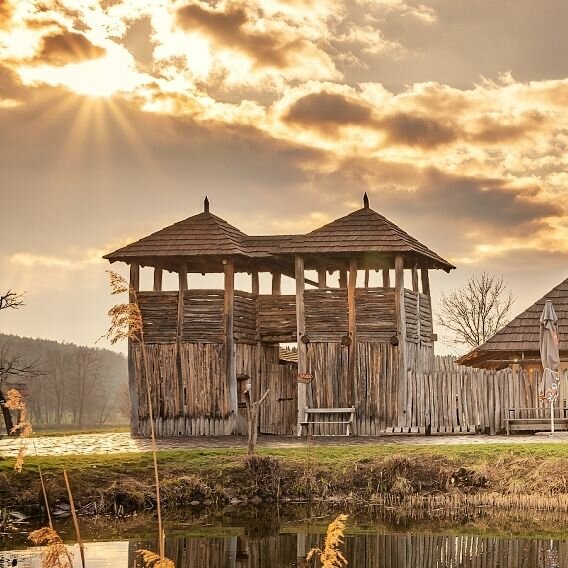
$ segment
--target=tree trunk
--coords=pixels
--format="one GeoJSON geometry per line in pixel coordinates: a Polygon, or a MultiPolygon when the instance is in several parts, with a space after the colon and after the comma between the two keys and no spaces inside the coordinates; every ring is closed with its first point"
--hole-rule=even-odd
{"type": "Polygon", "coordinates": [[[248,440],[247,455],[254,455],[256,451],[257,438],[258,434],[258,419],[260,407],[271,390],[269,388],[258,401],[254,402],[251,401],[250,390],[245,391],[245,400],[247,411],[248,433],[248,440]]]}
{"type": "Polygon", "coordinates": [[[14,434],[12,431],[14,426],[11,414],[9,409],[5,406],[6,400],[4,394],[0,389],[0,406],[1,406],[7,433],[8,436],[13,436],[14,434]]]}

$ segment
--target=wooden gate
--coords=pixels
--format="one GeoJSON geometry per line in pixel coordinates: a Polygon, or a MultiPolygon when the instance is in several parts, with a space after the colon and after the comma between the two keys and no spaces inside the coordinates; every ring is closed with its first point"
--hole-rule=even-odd
{"type": "Polygon", "coordinates": [[[261,434],[291,435],[295,433],[297,422],[297,365],[288,363],[284,364],[271,363],[267,365],[262,377],[260,393],[270,389],[270,393],[260,410],[259,430],[261,434]]]}

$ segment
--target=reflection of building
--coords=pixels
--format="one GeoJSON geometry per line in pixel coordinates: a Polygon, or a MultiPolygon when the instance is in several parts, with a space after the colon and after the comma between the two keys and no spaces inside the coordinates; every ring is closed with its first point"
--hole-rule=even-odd
{"type": "MultiPolygon", "coordinates": [[[[252,382],[253,399],[270,387],[271,391],[260,421],[260,430],[291,435],[303,408],[355,408],[355,433],[368,435],[395,428],[412,428],[419,419],[408,401],[410,396],[419,396],[409,381],[409,372],[428,369],[433,359],[432,317],[430,299],[429,269],[452,270],[452,265],[372,209],[365,196],[364,207],[306,235],[250,237],[211,213],[206,199],[204,211],[105,256],[108,260],[128,263],[143,316],[145,341],[148,345],[151,390],[157,415],[157,435],[214,435],[244,432],[240,403],[247,382],[252,382]],[[193,273],[224,274],[224,289],[192,289],[187,277],[193,273]],[[297,342],[298,357],[297,368],[279,359],[279,344],[297,342]],[[153,267],[153,291],[139,291],[140,268],[153,267]],[[163,291],[162,280],[164,270],[179,274],[179,290],[163,291]],[[235,290],[235,273],[251,274],[250,290],[235,290]],[[272,274],[271,294],[260,294],[259,273],[272,274]],[[295,294],[283,296],[281,286],[282,276],[294,279],[295,294]],[[327,279],[332,272],[339,275],[339,285],[332,286],[327,279]]],[[[129,346],[129,368],[133,430],[148,435],[147,408],[139,347],[129,346]]]]}

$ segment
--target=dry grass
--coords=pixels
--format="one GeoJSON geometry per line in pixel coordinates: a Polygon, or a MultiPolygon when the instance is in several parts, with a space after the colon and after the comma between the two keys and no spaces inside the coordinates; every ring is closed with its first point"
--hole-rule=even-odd
{"type": "Polygon", "coordinates": [[[136,550],[141,557],[144,563],[147,568],[175,568],[174,562],[151,551],[143,549],[136,550]]]}
{"type": "Polygon", "coordinates": [[[27,406],[20,392],[14,388],[7,391],[5,407],[12,411],[19,411],[19,422],[13,427],[12,432],[20,435],[20,445],[14,468],[16,471],[21,472],[23,467],[24,461],[28,446],[29,439],[33,433],[33,429],[29,419],[27,406]]]}
{"type": "Polygon", "coordinates": [[[348,561],[341,551],[341,546],[344,541],[344,535],[346,522],[348,515],[344,514],[340,514],[336,519],[329,524],[324,542],[324,546],[323,550],[316,548],[311,549],[306,556],[306,560],[308,561],[318,556],[323,568],[342,568],[348,565],[348,561]]]}
{"type": "Polygon", "coordinates": [[[45,550],[42,554],[42,568],[73,568],[72,556],[68,549],[62,541],[58,533],[53,529],[49,527],[45,527],[34,531],[28,536],[28,540],[35,545],[42,546],[46,546],[45,550]]]}

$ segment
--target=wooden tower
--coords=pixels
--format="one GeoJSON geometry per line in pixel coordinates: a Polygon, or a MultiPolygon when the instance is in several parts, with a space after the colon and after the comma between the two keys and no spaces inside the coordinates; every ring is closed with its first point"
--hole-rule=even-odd
{"type": "MultiPolygon", "coordinates": [[[[432,315],[430,298],[429,269],[452,270],[452,265],[371,208],[365,194],[364,207],[305,235],[271,236],[249,236],[210,212],[207,198],[203,212],[179,222],[105,256],[110,262],[120,261],[130,264],[130,281],[139,301],[150,362],[150,382],[158,435],[215,435],[244,433],[243,392],[249,382],[255,399],[269,387],[272,393],[261,413],[260,432],[292,435],[305,408],[355,407],[354,433],[367,436],[391,429],[411,427],[413,411],[409,404],[410,374],[428,369],[433,359],[432,315]],[[224,290],[194,289],[189,284],[192,273],[224,273],[224,290]],[[280,361],[280,344],[297,343],[297,369],[280,361]],[[139,271],[146,266],[154,269],[153,291],[139,291],[139,271]],[[177,272],[180,284],[177,291],[162,291],[162,271],[177,272]],[[250,291],[235,290],[235,273],[251,274],[250,291]],[[260,294],[259,273],[271,273],[271,294],[260,294]],[[295,294],[282,295],[282,276],[295,279],[295,294]],[[338,272],[339,287],[328,285],[328,276],[338,272]],[[370,287],[370,274],[380,273],[380,285],[370,287]]],[[[129,373],[133,432],[149,434],[145,381],[139,347],[129,345],[129,373]]]]}

